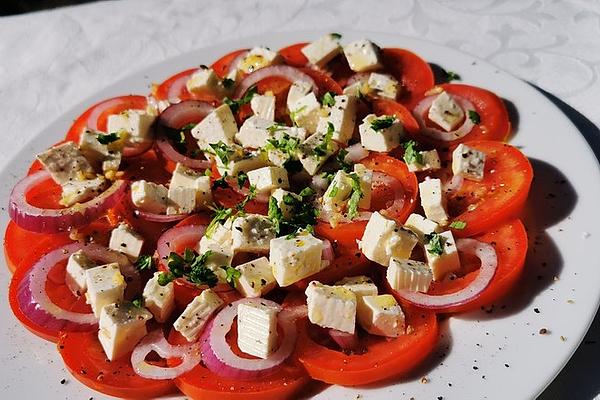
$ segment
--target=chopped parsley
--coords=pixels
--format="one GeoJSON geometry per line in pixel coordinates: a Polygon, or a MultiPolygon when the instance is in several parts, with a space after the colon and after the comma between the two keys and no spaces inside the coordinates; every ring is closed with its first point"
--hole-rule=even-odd
{"type": "Polygon", "coordinates": [[[317,156],[322,157],[327,155],[330,149],[330,147],[334,131],[334,125],[330,122],[328,122],[328,128],[323,139],[322,143],[315,147],[313,151],[317,156]]]}
{"type": "Polygon", "coordinates": [[[271,221],[277,234],[281,231],[281,224],[283,220],[283,214],[281,209],[279,208],[277,200],[275,197],[270,197],[268,205],[268,217],[271,221]]]}
{"type": "Polygon", "coordinates": [[[246,172],[242,171],[240,171],[237,176],[237,183],[239,188],[242,188],[244,185],[248,180],[248,176],[246,172]]]}
{"type": "Polygon", "coordinates": [[[185,131],[193,129],[197,124],[198,123],[190,123],[185,125],[179,130],[184,131],[185,131]]]}
{"type": "Polygon", "coordinates": [[[341,149],[337,154],[335,159],[339,166],[341,170],[349,174],[352,170],[352,164],[346,161],[345,159],[348,153],[349,152],[345,149],[341,149]]]}
{"type": "Polygon", "coordinates": [[[226,271],[226,282],[233,288],[237,287],[236,286],[236,282],[241,276],[241,271],[237,270],[236,268],[229,266],[220,267],[226,271]]]}
{"type": "Polygon", "coordinates": [[[141,296],[136,296],[132,301],[133,306],[134,306],[137,308],[143,308],[145,303],[143,297],[141,296]]]}
{"type": "Polygon", "coordinates": [[[200,255],[191,249],[186,248],[182,256],[172,251],[167,258],[167,266],[169,270],[168,274],[164,272],[160,274],[158,279],[159,285],[164,286],[174,279],[182,277],[195,284],[202,285],[207,285],[211,287],[215,286],[218,282],[218,278],[212,270],[206,266],[208,259],[212,254],[210,250],[200,255]]]}
{"type": "Polygon", "coordinates": [[[464,221],[456,220],[457,221],[453,221],[449,226],[452,228],[460,230],[464,229],[467,225],[468,224],[464,221]]]}
{"type": "Polygon", "coordinates": [[[267,150],[279,150],[289,156],[294,156],[298,149],[300,142],[299,138],[292,137],[287,134],[283,134],[280,138],[271,138],[267,140],[267,144],[263,147],[267,150]]]}
{"type": "Polygon", "coordinates": [[[153,270],[155,265],[153,259],[151,255],[140,255],[135,262],[135,266],[137,270],[141,271],[146,270],[153,270]]]}
{"type": "Polygon", "coordinates": [[[444,244],[443,241],[443,237],[436,233],[435,233],[425,235],[426,247],[427,252],[431,254],[438,255],[442,255],[444,251],[443,248],[444,244]]]}
{"type": "Polygon", "coordinates": [[[416,141],[410,140],[401,144],[405,150],[403,158],[407,164],[415,164],[424,165],[423,154],[416,149],[417,145],[416,141]]]}
{"type": "Polygon", "coordinates": [[[385,116],[374,119],[371,123],[371,128],[375,131],[379,131],[390,127],[394,124],[395,120],[396,120],[394,116],[385,116]]]}
{"type": "Polygon", "coordinates": [[[206,170],[205,168],[204,175],[209,177],[212,176],[212,170],[209,168],[207,168],[206,170]]]}
{"type": "Polygon", "coordinates": [[[481,120],[479,113],[473,110],[468,110],[468,117],[473,123],[477,125],[480,124],[481,120]]]}
{"type": "Polygon", "coordinates": [[[208,251],[201,255],[197,255],[194,260],[190,265],[190,270],[187,276],[188,280],[193,283],[198,284],[205,284],[211,287],[215,286],[218,282],[218,278],[214,272],[209,268],[205,265],[208,259],[212,254],[212,250],[208,250],[208,251]]]}
{"type": "Polygon", "coordinates": [[[348,175],[351,179],[352,193],[348,202],[347,210],[348,218],[353,219],[358,215],[358,205],[360,201],[364,196],[361,186],[361,180],[357,173],[352,173],[348,175]]]}
{"type": "Polygon", "coordinates": [[[176,278],[171,272],[161,272],[158,277],[158,284],[161,286],[165,286],[171,282],[176,278]]]}
{"type": "Polygon", "coordinates": [[[305,187],[299,194],[302,198],[311,196],[315,194],[315,191],[310,187],[305,187]]]}
{"type": "Polygon", "coordinates": [[[232,112],[232,113],[236,113],[242,105],[248,104],[251,100],[256,93],[257,95],[257,90],[256,86],[251,86],[241,99],[237,100],[233,100],[226,97],[223,102],[229,106],[232,112]]]}
{"type": "Polygon", "coordinates": [[[235,83],[235,82],[233,79],[225,78],[221,81],[222,86],[226,89],[228,89],[232,88],[235,83]]]}
{"type": "Polygon", "coordinates": [[[238,212],[243,212],[248,202],[255,198],[257,193],[256,190],[256,186],[250,184],[249,189],[249,193],[244,199],[244,200],[236,205],[236,210],[237,208],[238,212]]]}
{"type": "Polygon", "coordinates": [[[305,106],[303,106],[293,111],[290,111],[289,114],[290,118],[294,124],[295,125],[297,126],[297,119],[298,115],[305,111],[308,108],[305,106]]]}
{"type": "Polygon", "coordinates": [[[207,228],[205,234],[206,237],[210,238],[216,229],[218,225],[225,221],[234,215],[233,209],[229,208],[215,208],[215,214],[212,219],[207,228]]]}
{"type": "Polygon", "coordinates": [[[338,39],[338,40],[342,38],[342,35],[338,33],[330,33],[330,36],[334,38],[334,39],[338,39]]]}
{"type": "Polygon", "coordinates": [[[331,198],[335,198],[339,191],[339,189],[337,186],[333,186],[328,196],[331,198]]]}
{"type": "Polygon", "coordinates": [[[328,91],[328,92],[325,93],[322,98],[322,105],[324,106],[328,106],[330,107],[335,105],[335,100],[334,95],[333,93],[328,91]]]}
{"type": "Polygon", "coordinates": [[[227,181],[228,174],[225,172],[221,178],[215,180],[212,184],[212,188],[213,190],[217,188],[227,188],[229,187],[229,183],[227,181]]]}
{"type": "Polygon", "coordinates": [[[286,129],[286,126],[276,122],[277,123],[275,123],[267,128],[267,131],[271,134],[273,134],[279,131],[282,131],[286,129]]]}
{"type": "Polygon", "coordinates": [[[223,165],[227,165],[230,159],[230,157],[234,152],[228,145],[221,141],[217,143],[210,143],[209,145],[212,150],[211,152],[215,154],[220,160],[223,165]]]}
{"type": "Polygon", "coordinates": [[[285,235],[293,235],[302,230],[306,230],[310,232],[314,231],[313,227],[316,223],[317,212],[312,203],[306,199],[316,193],[312,189],[307,187],[301,191],[299,195],[287,194],[283,196],[283,203],[287,206],[291,208],[290,219],[285,219],[276,199],[272,196],[269,201],[268,213],[268,217],[272,222],[278,236],[285,235]]]}
{"type": "Polygon", "coordinates": [[[114,132],[106,134],[100,134],[96,135],[96,139],[100,144],[107,145],[116,141],[120,139],[120,137],[118,133],[114,132]]]}
{"type": "Polygon", "coordinates": [[[462,79],[461,78],[460,75],[455,72],[451,71],[446,71],[446,81],[449,82],[462,79]]]}

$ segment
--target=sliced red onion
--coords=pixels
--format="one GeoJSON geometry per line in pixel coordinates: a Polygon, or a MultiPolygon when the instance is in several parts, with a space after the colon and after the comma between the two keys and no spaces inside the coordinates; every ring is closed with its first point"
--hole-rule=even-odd
{"type": "Polygon", "coordinates": [[[435,310],[442,311],[447,308],[459,306],[470,302],[477,298],[488,286],[492,280],[497,270],[497,256],[494,247],[490,244],[478,241],[474,239],[459,239],[456,243],[459,251],[464,253],[476,255],[481,261],[481,265],[477,277],[466,287],[451,294],[437,295],[430,295],[425,293],[402,290],[395,291],[399,297],[419,307],[435,310]]]}
{"type": "Polygon", "coordinates": [[[185,156],[177,151],[165,137],[161,136],[156,141],[157,148],[164,157],[169,160],[175,163],[179,163],[189,168],[199,170],[210,168],[212,164],[210,160],[202,159],[196,159],[185,156]]]}
{"type": "Polygon", "coordinates": [[[9,216],[20,227],[27,230],[40,233],[51,233],[62,232],[86,225],[99,217],[121,200],[125,193],[128,184],[122,180],[115,181],[109,188],[98,196],[86,202],[61,209],[44,209],[36,207],[28,203],[26,198],[27,192],[40,183],[50,179],[50,174],[46,171],[42,170],[26,177],[17,183],[11,193],[9,201],[9,216]]]}
{"type": "Polygon", "coordinates": [[[151,213],[137,209],[134,212],[134,214],[147,221],[153,222],[164,223],[169,223],[179,221],[190,215],[186,214],[177,214],[171,215],[151,213]]]}
{"type": "Polygon", "coordinates": [[[283,338],[278,349],[266,359],[250,359],[241,357],[235,354],[227,342],[226,335],[231,329],[234,320],[237,316],[237,306],[242,303],[251,304],[264,304],[281,310],[281,306],[274,302],[260,298],[252,299],[248,298],[231,303],[218,313],[205,330],[200,340],[204,364],[214,373],[224,377],[235,379],[252,379],[265,376],[273,372],[290,356],[294,349],[297,335],[294,320],[291,315],[283,311],[278,314],[278,324],[283,333],[283,338]]]}
{"type": "Polygon", "coordinates": [[[412,112],[420,126],[421,131],[424,135],[433,139],[448,142],[459,139],[469,134],[475,125],[472,120],[467,115],[469,110],[475,110],[473,103],[461,97],[452,95],[453,98],[463,110],[466,116],[462,125],[455,130],[449,132],[439,129],[427,126],[425,116],[431,106],[437,95],[434,95],[423,98],[417,105],[412,112]]]}
{"type": "Polygon", "coordinates": [[[405,199],[404,194],[404,189],[402,183],[398,179],[374,170],[372,180],[372,187],[375,187],[379,185],[384,185],[390,187],[394,192],[394,201],[386,203],[386,209],[380,211],[382,214],[390,216],[397,215],[401,212],[404,206],[405,199]]]}
{"type": "Polygon", "coordinates": [[[237,75],[237,71],[240,65],[246,56],[248,55],[249,51],[244,51],[237,55],[229,65],[229,67],[226,76],[228,78],[234,76],[231,79],[235,80],[235,78],[237,75]]]}
{"type": "Polygon", "coordinates": [[[329,261],[329,262],[333,261],[334,257],[335,257],[333,249],[331,242],[327,239],[322,238],[323,243],[322,256],[322,260],[329,261]]]}
{"type": "Polygon", "coordinates": [[[337,345],[343,350],[354,350],[359,347],[359,340],[357,330],[352,334],[334,329],[327,329],[328,334],[337,345]]]}
{"type": "Polygon", "coordinates": [[[161,125],[171,129],[180,129],[186,125],[192,123],[198,123],[215,109],[211,104],[206,102],[197,100],[187,100],[176,104],[172,105],[165,109],[159,116],[158,123],[161,125]]]}
{"type": "Polygon", "coordinates": [[[356,163],[361,160],[369,156],[369,151],[363,147],[361,143],[356,143],[346,148],[347,153],[344,160],[351,163],[356,163]]]}
{"type": "Polygon", "coordinates": [[[461,188],[464,181],[464,178],[460,175],[453,175],[451,179],[446,182],[443,186],[443,188],[444,192],[448,193],[452,193],[457,191],[461,188]]]}
{"type": "Polygon", "coordinates": [[[286,65],[273,65],[275,66],[264,67],[253,72],[242,79],[235,91],[234,99],[239,99],[253,86],[264,79],[273,77],[277,77],[285,79],[291,82],[302,81],[311,85],[314,93],[318,93],[318,87],[314,80],[308,75],[297,68],[286,65]]]}
{"type": "Polygon", "coordinates": [[[201,360],[200,346],[196,343],[189,345],[171,345],[165,338],[162,331],[159,329],[148,334],[134,349],[131,356],[131,364],[136,374],[144,378],[158,380],[173,379],[189,371],[199,364],[201,360]],[[162,359],[174,358],[181,359],[181,363],[173,367],[161,367],[147,363],[144,359],[154,350],[162,359]]]}
{"type": "Polygon", "coordinates": [[[98,120],[101,115],[107,110],[117,106],[122,103],[122,99],[118,98],[114,98],[102,102],[96,105],[89,115],[86,123],[87,127],[93,130],[98,130],[98,120]]]}
{"type": "MultiPolygon", "coordinates": [[[[231,179],[229,182],[230,187],[237,193],[238,193],[244,196],[248,196],[250,193],[249,188],[245,186],[239,187],[239,186],[235,180],[231,179]]],[[[253,199],[254,201],[262,203],[268,203],[271,196],[269,193],[257,193],[253,199]]]]}
{"type": "Polygon", "coordinates": [[[187,243],[191,241],[198,243],[204,234],[207,226],[201,225],[188,225],[186,226],[174,227],[164,232],[157,241],[157,250],[159,258],[161,262],[169,256],[169,254],[179,248],[182,243],[187,243]]]}
{"type": "Polygon", "coordinates": [[[129,158],[136,157],[151,149],[154,143],[154,140],[150,139],[139,142],[129,144],[123,148],[122,153],[124,158],[129,158]]]}
{"type": "Polygon", "coordinates": [[[185,89],[187,82],[192,74],[188,75],[187,74],[180,77],[173,82],[169,88],[167,95],[167,99],[171,104],[175,104],[181,102],[179,95],[184,87],[185,89]]]}

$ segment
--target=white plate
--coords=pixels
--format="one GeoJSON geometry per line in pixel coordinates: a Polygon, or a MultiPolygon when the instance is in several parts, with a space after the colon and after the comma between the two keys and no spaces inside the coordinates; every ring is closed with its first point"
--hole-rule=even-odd
{"type": "MultiPolygon", "coordinates": [[[[344,41],[367,37],[383,46],[402,47],[413,50],[427,60],[460,74],[463,82],[490,89],[513,104],[518,113],[514,115],[515,134],[511,143],[520,147],[532,161],[536,175],[525,218],[530,234],[530,249],[524,278],[517,292],[496,304],[491,313],[481,312],[459,315],[442,322],[442,334],[439,349],[424,366],[403,381],[366,388],[316,387],[308,393],[324,399],[353,398],[360,394],[364,398],[431,398],[457,399],[486,398],[519,399],[532,398],[541,392],[558,373],[578,346],[593,319],[599,303],[600,271],[596,255],[600,246],[599,214],[597,204],[600,194],[600,173],[596,158],[581,134],[559,110],[532,87],[482,61],[447,48],[414,39],[378,33],[345,32],[344,41]],[[549,329],[550,335],[537,334],[542,327],[549,329]],[[421,383],[421,376],[427,376],[429,383],[421,383]]],[[[106,398],[80,385],[66,372],[53,344],[45,342],[29,333],[15,321],[4,294],[0,299],[0,338],[0,357],[3,398],[106,398]],[[66,384],[59,383],[65,377],[66,384]]],[[[260,44],[276,48],[317,37],[317,32],[276,33],[233,41],[180,56],[155,65],[109,87],[52,123],[18,154],[0,175],[0,198],[7,199],[12,186],[25,172],[34,155],[62,138],[72,120],[91,104],[108,97],[131,93],[148,93],[151,82],[158,82],[179,71],[201,63],[208,64],[231,50],[260,44]]],[[[9,273],[1,272],[0,287],[8,287],[9,273]]],[[[4,211],[0,216],[2,226],[6,225],[8,217],[4,211]]]]}

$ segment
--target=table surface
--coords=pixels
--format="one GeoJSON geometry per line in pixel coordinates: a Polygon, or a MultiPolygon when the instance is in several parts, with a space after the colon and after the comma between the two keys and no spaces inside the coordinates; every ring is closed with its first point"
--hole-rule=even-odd
{"type": "MultiPolygon", "coordinates": [[[[579,128],[599,155],[600,153],[600,56],[600,1],[499,0],[346,1],[265,1],[123,0],[97,3],[17,16],[0,18],[0,157],[0,169],[5,167],[16,152],[59,115],[107,85],[148,65],[220,41],[268,32],[303,30],[321,30],[340,31],[351,29],[392,33],[429,40],[482,58],[540,88],[579,128]]],[[[600,395],[600,382],[597,378],[597,361],[600,357],[600,318],[597,317],[582,344],[569,363],[539,399],[592,399],[600,395]]]]}

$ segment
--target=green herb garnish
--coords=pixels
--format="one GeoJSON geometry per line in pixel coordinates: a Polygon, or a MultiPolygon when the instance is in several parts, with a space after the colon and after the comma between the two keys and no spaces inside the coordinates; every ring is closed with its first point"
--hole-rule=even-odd
{"type": "Polygon", "coordinates": [[[225,172],[221,178],[215,180],[212,184],[212,188],[213,190],[217,188],[227,188],[229,187],[229,183],[227,181],[228,174],[225,172]]]}
{"type": "Polygon", "coordinates": [[[297,119],[298,114],[299,114],[305,111],[307,107],[305,106],[303,106],[293,111],[290,111],[289,114],[290,118],[294,124],[294,125],[298,126],[297,119]]]}
{"type": "Polygon", "coordinates": [[[442,236],[436,233],[426,234],[425,236],[426,246],[426,250],[431,254],[438,255],[442,255],[444,251],[442,246],[444,245],[442,236]]]}
{"type": "Polygon", "coordinates": [[[232,79],[228,78],[224,78],[221,82],[222,86],[226,89],[228,89],[232,88],[235,83],[236,82],[232,79]]]}
{"type": "Polygon", "coordinates": [[[166,273],[161,273],[158,279],[161,286],[165,285],[169,282],[176,278],[184,277],[190,282],[201,285],[205,284],[211,287],[215,286],[218,282],[218,278],[212,270],[206,266],[206,262],[212,254],[210,250],[201,255],[197,254],[193,249],[186,248],[182,256],[172,251],[167,258],[167,266],[169,269],[168,276],[160,278],[166,273]]]}
{"type": "Polygon", "coordinates": [[[385,117],[381,117],[374,119],[371,123],[371,129],[377,131],[388,128],[392,126],[396,120],[394,116],[383,116],[385,117]]]}
{"type": "Polygon", "coordinates": [[[329,152],[332,139],[334,131],[334,125],[330,122],[328,122],[328,128],[323,139],[322,143],[314,148],[314,154],[320,157],[326,156],[329,152]]]}
{"type": "Polygon", "coordinates": [[[96,139],[100,144],[107,145],[116,141],[120,139],[120,137],[118,133],[114,132],[106,134],[100,134],[96,135],[96,139]]]}
{"type": "Polygon", "coordinates": [[[352,164],[346,161],[345,159],[348,153],[349,152],[345,149],[341,149],[337,154],[335,159],[339,166],[341,170],[349,174],[352,170],[352,164]]]}
{"type": "Polygon", "coordinates": [[[240,271],[233,267],[229,266],[220,267],[226,271],[226,282],[233,288],[237,287],[236,286],[236,282],[241,276],[241,271],[240,271]]]}
{"type": "Polygon", "coordinates": [[[242,105],[248,104],[251,100],[256,93],[257,95],[257,90],[256,86],[251,86],[240,100],[233,100],[226,97],[223,102],[229,106],[232,112],[232,113],[236,113],[242,105]]]}
{"type": "Polygon", "coordinates": [[[165,286],[171,282],[176,278],[172,273],[168,272],[161,272],[158,276],[158,284],[161,286],[165,286]]]}
{"type": "Polygon", "coordinates": [[[283,221],[283,214],[281,210],[278,205],[277,199],[274,197],[270,197],[268,205],[268,217],[273,224],[276,234],[279,235],[281,230],[281,225],[283,221]]]}
{"type": "Polygon", "coordinates": [[[211,152],[215,154],[220,160],[223,165],[227,165],[230,159],[230,157],[234,152],[228,145],[221,141],[217,142],[219,143],[214,143],[208,144],[212,150],[211,152]]]}
{"type": "Polygon", "coordinates": [[[348,175],[351,179],[352,193],[348,202],[347,210],[348,212],[348,217],[353,220],[358,214],[358,205],[360,201],[364,196],[361,186],[361,180],[357,173],[352,173],[348,175]]]}
{"type": "Polygon", "coordinates": [[[334,39],[338,39],[338,40],[342,38],[342,35],[338,33],[330,33],[330,36],[334,38],[334,39]]]}
{"type": "Polygon", "coordinates": [[[136,296],[131,302],[135,307],[140,309],[144,307],[144,300],[142,296],[136,296]]]}
{"type": "Polygon", "coordinates": [[[256,187],[255,185],[250,185],[249,188],[249,193],[244,199],[244,200],[236,205],[236,210],[237,208],[238,212],[243,212],[248,202],[255,198],[257,194],[256,187]]]}
{"type": "Polygon", "coordinates": [[[446,81],[449,82],[456,80],[460,80],[461,79],[460,75],[455,72],[451,71],[446,71],[446,81]]]}
{"type": "Polygon", "coordinates": [[[234,215],[233,209],[229,208],[217,208],[213,217],[206,230],[205,235],[206,237],[210,238],[216,229],[218,225],[225,221],[234,215]]]}
{"type": "Polygon", "coordinates": [[[451,228],[457,229],[460,230],[464,229],[467,225],[468,224],[464,221],[456,220],[457,221],[453,221],[449,226],[451,228]]]}
{"type": "Polygon", "coordinates": [[[248,180],[248,176],[246,172],[242,171],[240,171],[237,176],[237,183],[239,188],[242,188],[244,185],[248,180]]]}
{"type": "Polygon", "coordinates": [[[416,150],[417,144],[414,140],[410,140],[401,144],[405,150],[403,158],[407,164],[417,164],[422,165],[424,164],[423,155],[420,151],[416,150]]]}
{"type": "Polygon", "coordinates": [[[153,259],[151,255],[140,255],[135,262],[135,266],[137,270],[141,271],[146,270],[150,270],[154,269],[155,264],[153,259]]]}
{"type": "Polygon", "coordinates": [[[315,191],[310,187],[305,187],[299,194],[302,198],[311,196],[315,194],[315,191]]]}
{"type": "Polygon", "coordinates": [[[218,282],[218,278],[214,272],[209,268],[205,265],[208,259],[212,254],[212,250],[208,250],[208,251],[201,255],[197,255],[193,262],[190,264],[189,271],[187,274],[187,279],[191,282],[197,284],[205,284],[211,287],[215,286],[218,282]]]}
{"type": "Polygon", "coordinates": [[[473,123],[477,125],[480,124],[481,120],[479,113],[473,110],[468,110],[468,117],[473,123]]]}
{"type": "Polygon", "coordinates": [[[328,196],[331,198],[333,198],[338,194],[339,190],[340,189],[336,186],[333,186],[330,191],[328,196]]]}
{"type": "Polygon", "coordinates": [[[328,92],[325,93],[322,98],[322,102],[323,106],[328,106],[330,107],[335,105],[335,100],[334,95],[333,93],[328,91],[328,92]]]}

